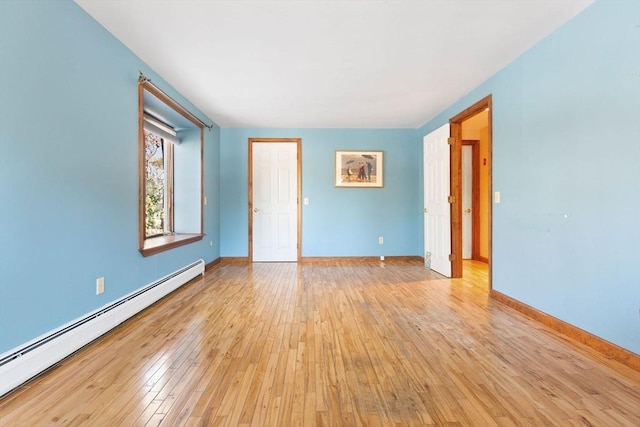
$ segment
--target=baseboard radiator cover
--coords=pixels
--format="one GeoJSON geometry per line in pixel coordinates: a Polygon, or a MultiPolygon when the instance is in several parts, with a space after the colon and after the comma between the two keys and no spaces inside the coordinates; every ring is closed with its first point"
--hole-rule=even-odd
{"type": "Polygon", "coordinates": [[[131,317],[199,275],[205,274],[205,262],[201,259],[168,275],[125,296],[22,345],[0,355],[0,398],[35,376],[44,371],[79,349],[122,323],[131,317]]]}

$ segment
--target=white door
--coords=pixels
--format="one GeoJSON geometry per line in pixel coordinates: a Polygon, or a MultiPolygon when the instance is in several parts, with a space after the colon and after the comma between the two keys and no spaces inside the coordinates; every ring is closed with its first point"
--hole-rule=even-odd
{"type": "Polygon", "coordinates": [[[462,259],[472,259],[472,207],[473,185],[472,153],[473,147],[469,145],[462,145],[462,207],[463,211],[462,218],[462,259]]]}
{"type": "Polygon", "coordinates": [[[298,210],[297,205],[297,143],[290,143],[252,142],[252,203],[253,207],[252,218],[252,250],[254,262],[271,261],[297,261],[297,228],[298,221],[297,214],[298,210]]]}
{"type": "Polygon", "coordinates": [[[447,277],[451,277],[451,264],[449,257],[451,250],[451,239],[450,206],[448,202],[448,197],[450,193],[450,152],[448,142],[450,134],[450,127],[448,123],[424,137],[424,242],[425,252],[431,252],[431,269],[447,277]]]}

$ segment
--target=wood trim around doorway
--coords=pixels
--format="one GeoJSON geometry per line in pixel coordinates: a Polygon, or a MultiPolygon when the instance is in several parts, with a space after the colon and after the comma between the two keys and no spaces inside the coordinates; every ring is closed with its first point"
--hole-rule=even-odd
{"type": "Polygon", "coordinates": [[[302,195],[302,167],[301,138],[265,138],[255,137],[248,139],[248,259],[251,263],[253,259],[253,247],[252,243],[253,231],[253,172],[252,167],[253,153],[252,151],[253,143],[295,143],[297,154],[297,262],[301,261],[301,248],[302,228],[301,223],[302,209],[301,205],[302,195]]]}
{"type": "Polygon", "coordinates": [[[462,277],[462,122],[488,108],[488,177],[489,181],[488,226],[488,240],[489,290],[492,286],[492,205],[491,197],[493,193],[492,180],[492,95],[488,95],[450,119],[450,135],[455,141],[450,147],[450,168],[451,194],[453,198],[451,205],[451,247],[452,251],[451,264],[451,271],[453,279],[462,277]]]}

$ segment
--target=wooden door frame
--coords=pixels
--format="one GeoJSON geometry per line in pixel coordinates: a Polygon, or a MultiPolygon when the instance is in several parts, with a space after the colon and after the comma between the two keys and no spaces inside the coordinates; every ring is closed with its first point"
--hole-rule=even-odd
{"type": "Polygon", "coordinates": [[[302,235],[301,220],[302,210],[301,206],[302,194],[302,169],[301,138],[269,138],[253,137],[248,139],[248,258],[249,262],[253,262],[253,169],[252,165],[253,159],[253,143],[296,143],[296,148],[297,164],[296,171],[297,175],[296,179],[297,185],[296,203],[297,207],[297,262],[301,262],[301,241],[302,235]]]}
{"type": "Polygon", "coordinates": [[[493,193],[492,178],[492,95],[491,93],[474,104],[457,114],[449,120],[451,141],[450,150],[450,189],[452,198],[451,209],[451,269],[453,278],[462,278],[462,147],[462,122],[488,108],[488,178],[489,182],[488,219],[488,258],[489,272],[488,277],[490,290],[492,285],[492,205],[491,197],[493,193]]]}
{"type": "Polygon", "coordinates": [[[472,152],[472,163],[471,167],[472,181],[472,198],[471,202],[472,218],[472,238],[471,259],[476,260],[480,260],[480,234],[479,230],[480,220],[479,206],[480,188],[480,161],[479,140],[462,140],[462,146],[471,146],[472,152]]]}

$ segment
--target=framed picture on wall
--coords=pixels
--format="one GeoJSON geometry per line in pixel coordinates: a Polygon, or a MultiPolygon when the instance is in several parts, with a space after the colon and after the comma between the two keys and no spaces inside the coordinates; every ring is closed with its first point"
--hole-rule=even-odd
{"type": "Polygon", "coordinates": [[[335,167],[334,178],[336,187],[369,188],[378,188],[383,187],[383,151],[336,151],[335,158],[335,167]]]}

